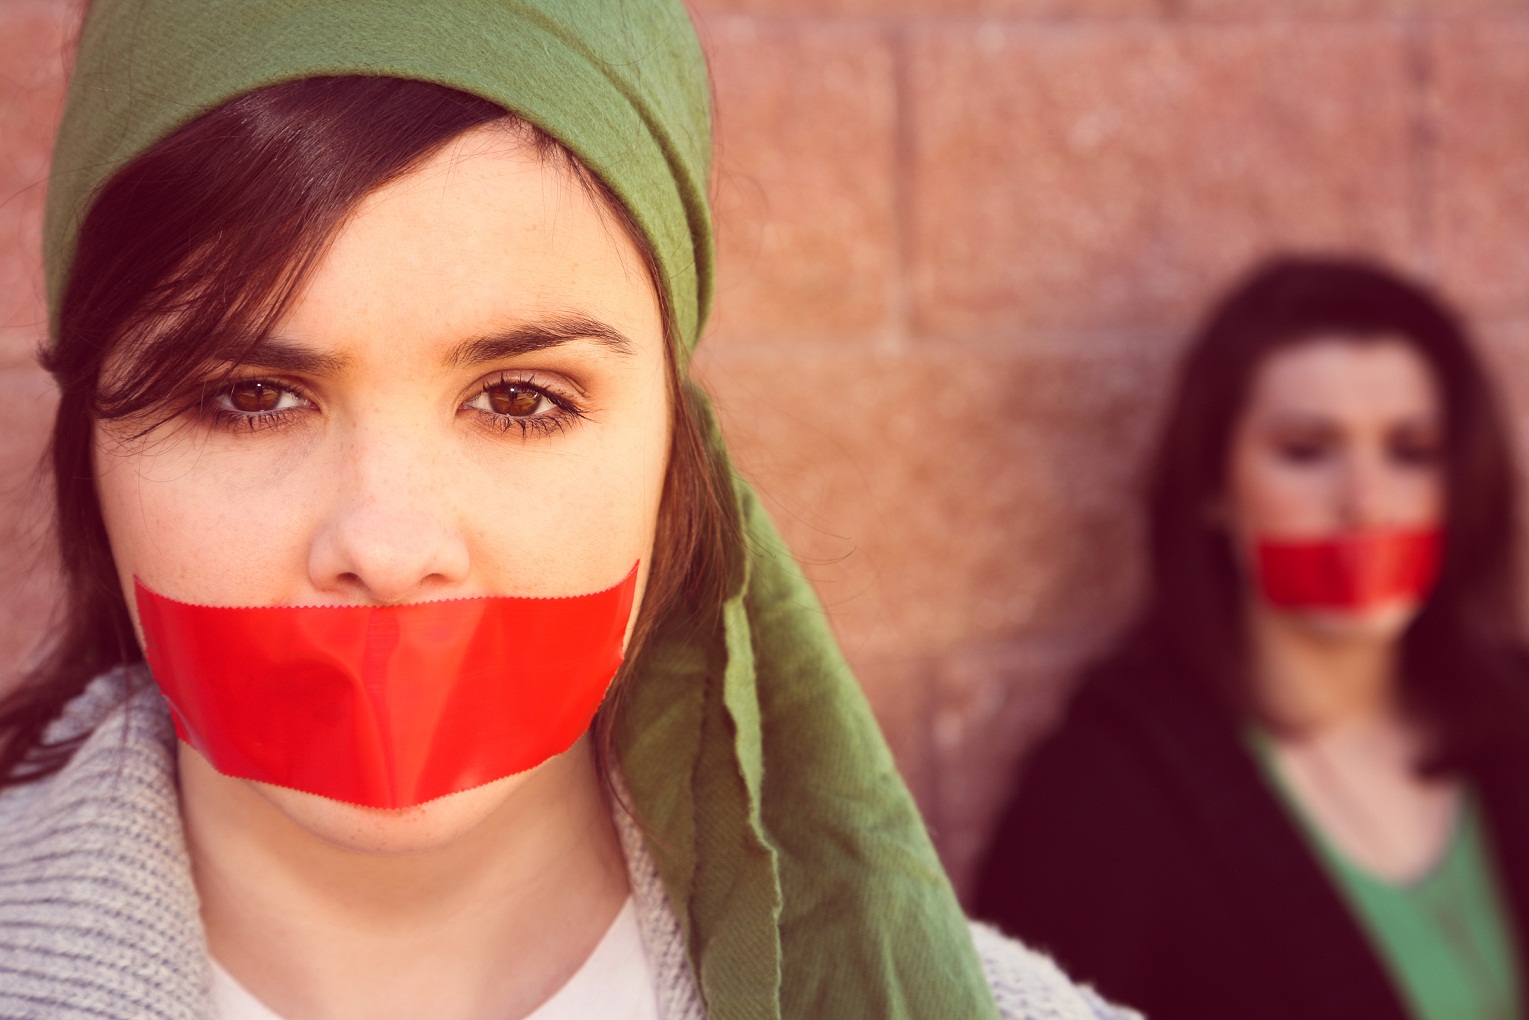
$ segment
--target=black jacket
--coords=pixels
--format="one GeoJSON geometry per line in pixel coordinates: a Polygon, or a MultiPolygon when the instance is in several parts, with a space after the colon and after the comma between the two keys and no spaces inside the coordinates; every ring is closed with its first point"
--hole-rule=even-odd
{"type": "MultiPolygon", "coordinates": [[[[1407,1013],[1379,958],[1241,742],[1231,719],[1194,685],[1157,671],[1123,668],[1101,675],[1079,692],[1061,729],[1033,758],[998,830],[980,879],[976,912],[1052,955],[1074,979],[1092,984],[1110,999],[1143,1010],[1150,1020],[1405,1020],[1407,1013]]],[[[1484,765],[1475,776],[1520,952],[1521,988],[1529,988],[1529,746],[1484,765]]]]}

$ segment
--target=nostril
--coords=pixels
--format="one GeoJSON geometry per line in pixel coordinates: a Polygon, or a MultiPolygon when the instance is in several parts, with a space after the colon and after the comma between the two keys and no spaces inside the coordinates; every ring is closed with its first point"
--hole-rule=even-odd
{"type": "Polygon", "coordinates": [[[338,506],[313,535],[308,552],[308,573],[315,587],[352,601],[392,604],[417,599],[422,593],[447,589],[464,581],[469,571],[469,556],[465,537],[452,523],[415,507],[382,504],[375,500],[359,500],[338,506]]]}

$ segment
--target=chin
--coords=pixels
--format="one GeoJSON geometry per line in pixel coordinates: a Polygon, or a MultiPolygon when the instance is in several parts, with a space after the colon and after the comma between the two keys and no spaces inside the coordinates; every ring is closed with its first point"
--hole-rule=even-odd
{"type": "Polygon", "coordinates": [[[475,833],[501,825],[518,826],[523,818],[567,807],[570,790],[586,779],[596,783],[587,735],[568,750],[522,772],[408,808],[390,809],[363,806],[283,786],[223,774],[189,744],[179,743],[179,767],[183,809],[187,803],[199,804],[198,817],[212,826],[305,837],[331,849],[362,855],[392,857],[431,853],[471,840],[475,833]]]}
{"type": "Polygon", "coordinates": [[[265,783],[243,780],[292,824],[314,838],[342,851],[378,856],[400,856],[440,850],[455,843],[473,831],[514,795],[536,770],[532,770],[407,808],[389,809],[366,807],[265,783]]]}
{"type": "Polygon", "coordinates": [[[1421,607],[1417,600],[1405,599],[1361,609],[1332,609],[1310,610],[1288,613],[1288,617],[1314,636],[1330,641],[1397,641],[1416,617],[1421,607]]]}

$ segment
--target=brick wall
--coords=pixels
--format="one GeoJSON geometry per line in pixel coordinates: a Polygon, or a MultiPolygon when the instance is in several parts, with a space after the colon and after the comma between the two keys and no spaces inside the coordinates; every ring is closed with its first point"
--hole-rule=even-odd
{"type": "MultiPolygon", "coordinates": [[[[1520,112],[1529,89],[1529,0],[695,0],[716,80],[721,277],[716,316],[698,366],[715,395],[736,452],[813,577],[953,871],[964,882],[1015,761],[1050,720],[1069,676],[1128,615],[1139,574],[1136,484],[1175,355],[1202,306],[1261,253],[1280,247],[1371,252],[1437,280],[1476,320],[1521,422],[1529,425],[1529,124],[1520,112]]],[[[35,249],[48,137],[59,93],[67,0],[0,0],[0,550],[0,661],[14,661],[43,625],[49,581],[32,475],[50,401],[48,385],[27,359],[43,323],[35,249]]]]}

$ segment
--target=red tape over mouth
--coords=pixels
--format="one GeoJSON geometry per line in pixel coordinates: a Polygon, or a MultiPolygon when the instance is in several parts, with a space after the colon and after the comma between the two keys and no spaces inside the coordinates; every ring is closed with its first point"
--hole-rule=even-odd
{"type": "Polygon", "coordinates": [[[226,775],[260,781],[373,808],[405,808],[525,771],[566,750],[587,730],[620,664],[637,578],[636,565],[624,580],[602,592],[563,598],[485,597],[389,606],[214,607],[184,603],[156,593],[135,578],[135,593],[150,669],[170,705],[177,735],[226,775]]]}
{"type": "Polygon", "coordinates": [[[1311,540],[1259,540],[1256,547],[1258,579],[1265,599],[1273,606],[1288,609],[1363,610],[1403,600],[1422,600],[1432,588],[1441,566],[1443,531],[1436,529],[1353,531],[1311,540]]]}

